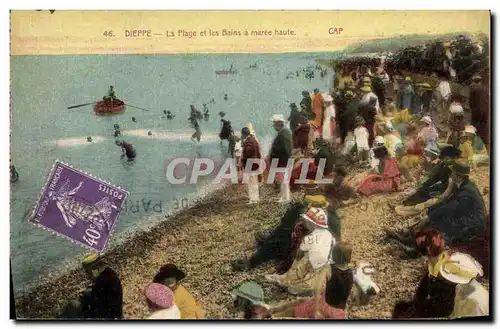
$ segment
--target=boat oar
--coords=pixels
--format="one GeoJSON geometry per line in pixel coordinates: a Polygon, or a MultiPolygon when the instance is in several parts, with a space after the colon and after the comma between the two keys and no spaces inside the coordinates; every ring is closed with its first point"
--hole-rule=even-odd
{"type": "Polygon", "coordinates": [[[128,106],[139,109],[145,111],[150,111],[147,109],[141,108],[133,105],[127,104],[126,105],[128,106]]]}
{"type": "Polygon", "coordinates": [[[68,107],[67,109],[72,109],[81,107],[95,104],[98,102],[91,102],[93,103],[89,103],[77,105],[68,107]]]}

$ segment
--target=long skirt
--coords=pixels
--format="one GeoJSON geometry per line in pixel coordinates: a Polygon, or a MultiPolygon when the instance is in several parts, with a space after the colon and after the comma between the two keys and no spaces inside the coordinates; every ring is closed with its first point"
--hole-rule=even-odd
{"type": "Polygon", "coordinates": [[[326,284],[330,269],[330,266],[326,265],[319,269],[315,270],[310,263],[307,255],[298,260],[295,260],[290,269],[285,274],[278,276],[280,283],[288,287],[293,289],[297,292],[306,293],[310,293],[323,292],[326,284]]]}
{"type": "Polygon", "coordinates": [[[259,180],[258,175],[250,175],[247,187],[248,189],[249,201],[252,202],[258,202],[260,201],[259,192],[259,180]]]}

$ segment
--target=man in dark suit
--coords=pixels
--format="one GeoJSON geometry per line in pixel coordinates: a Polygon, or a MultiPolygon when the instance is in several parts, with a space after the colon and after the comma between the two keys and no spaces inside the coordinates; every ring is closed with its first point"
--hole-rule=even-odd
{"type": "MultiPolygon", "coordinates": [[[[284,168],[288,166],[288,161],[292,156],[292,135],[289,129],[285,127],[285,120],[283,115],[274,115],[272,118],[274,128],[278,133],[272,144],[268,162],[268,169],[271,164],[273,159],[277,159],[277,166],[280,168],[284,168]]],[[[281,192],[280,197],[280,202],[287,202],[291,199],[289,181],[285,181],[283,173],[277,173],[277,176],[280,182],[280,188],[281,192]]]]}

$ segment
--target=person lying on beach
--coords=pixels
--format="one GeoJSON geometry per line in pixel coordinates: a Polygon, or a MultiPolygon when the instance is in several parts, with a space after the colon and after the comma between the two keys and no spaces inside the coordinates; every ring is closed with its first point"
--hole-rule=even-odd
{"type": "Polygon", "coordinates": [[[167,286],[159,283],[150,283],[145,289],[144,293],[146,298],[150,313],[145,319],[152,320],[160,320],[181,319],[181,314],[179,308],[175,305],[174,298],[174,294],[171,289],[167,286]]]}
{"type": "Polygon", "coordinates": [[[161,267],[153,280],[154,283],[159,283],[167,286],[174,292],[174,301],[181,314],[181,319],[204,319],[206,314],[205,310],[200,306],[191,294],[185,287],[180,284],[187,275],[174,264],[168,264],[161,267]]]}

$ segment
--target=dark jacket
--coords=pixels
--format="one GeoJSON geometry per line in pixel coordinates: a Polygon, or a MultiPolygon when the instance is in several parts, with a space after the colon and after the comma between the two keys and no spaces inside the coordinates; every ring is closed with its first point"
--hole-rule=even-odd
{"type": "Polygon", "coordinates": [[[446,200],[430,208],[428,212],[429,221],[428,225],[439,230],[444,235],[446,242],[450,245],[461,242],[467,242],[473,237],[484,234],[486,227],[486,211],[484,201],[480,193],[475,185],[471,181],[466,179],[459,188],[455,186],[450,197],[446,200]]]}
{"type": "Polygon", "coordinates": [[[293,147],[296,148],[300,148],[304,149],[307,148],[309,139],[309,133],[311,128],[309,123],[305,124],[303,124],[296,128],[293,133],[293,147]]]}
{"type": "MultiPolygon", "coordinates": [[[[247,160],[252,158],[255,159],[261,159],[260,145],[253,135],[249,135],[242,143],[242,154],[241,159],[242,167],[246,169],[246,166],[247,160]]],[[[252,171],[256,171],[260,165],[256,164],[252,164],[252,171]]]]}
{"type": "Polygon", "coordinates": [[[302,116],[301,112],[295,109],[293,110],[291,110],[290,115],[288,120],[290,123],[290,130],[293,131],[296,129],[300,121],[302,116]]]}
{"type": "Polygon", "coordinates": [[[352,269],[348,269],[342,270],[333,264],[329,266],[331,266],[331,275],[326,285],[325,294],[325,301],[332,307],[341,309],[345,309],[348,298],[353,285],[353,274],[352,269]]]}
{"type": "Polygon", "coordinates": [[[483,140],[487,144],[489,144],[490,134],[490,102],[489,104],[490,96],[488,90],[483,84],[472,84],[470,88],[470,96],[469,103],[471,111],[471,124],[478,129],[478,134],[483,140]]]}
{"type": "Polygon", "coordinates": [[[117,274],[111,268],[106,268],[99,276],[93,286],[89,294],[83,297],[82,303],[83,317],[89,319],[121,319],[123,316],[122,308],[123,300],[123,295],[121,282],[117,274]]]}
{"type": "Polygon", "coordinates": [[[278,163],[281,166],[287,166],[288,160],[292,154],[292,136],[290,130],[286,128],[282,128],[278,133],[272,144],[270,154],[271,161],[275,158],[279,159],[278,163]]]}
{"type": "Polygon", "coordinates": [[[300,105],[304,105],[305,107],[305,111],[308,119],[311,120],[313,119],[312,104],[312,100],[310,96],[309,95],[304,97],[300,103],[300,105]]]}

